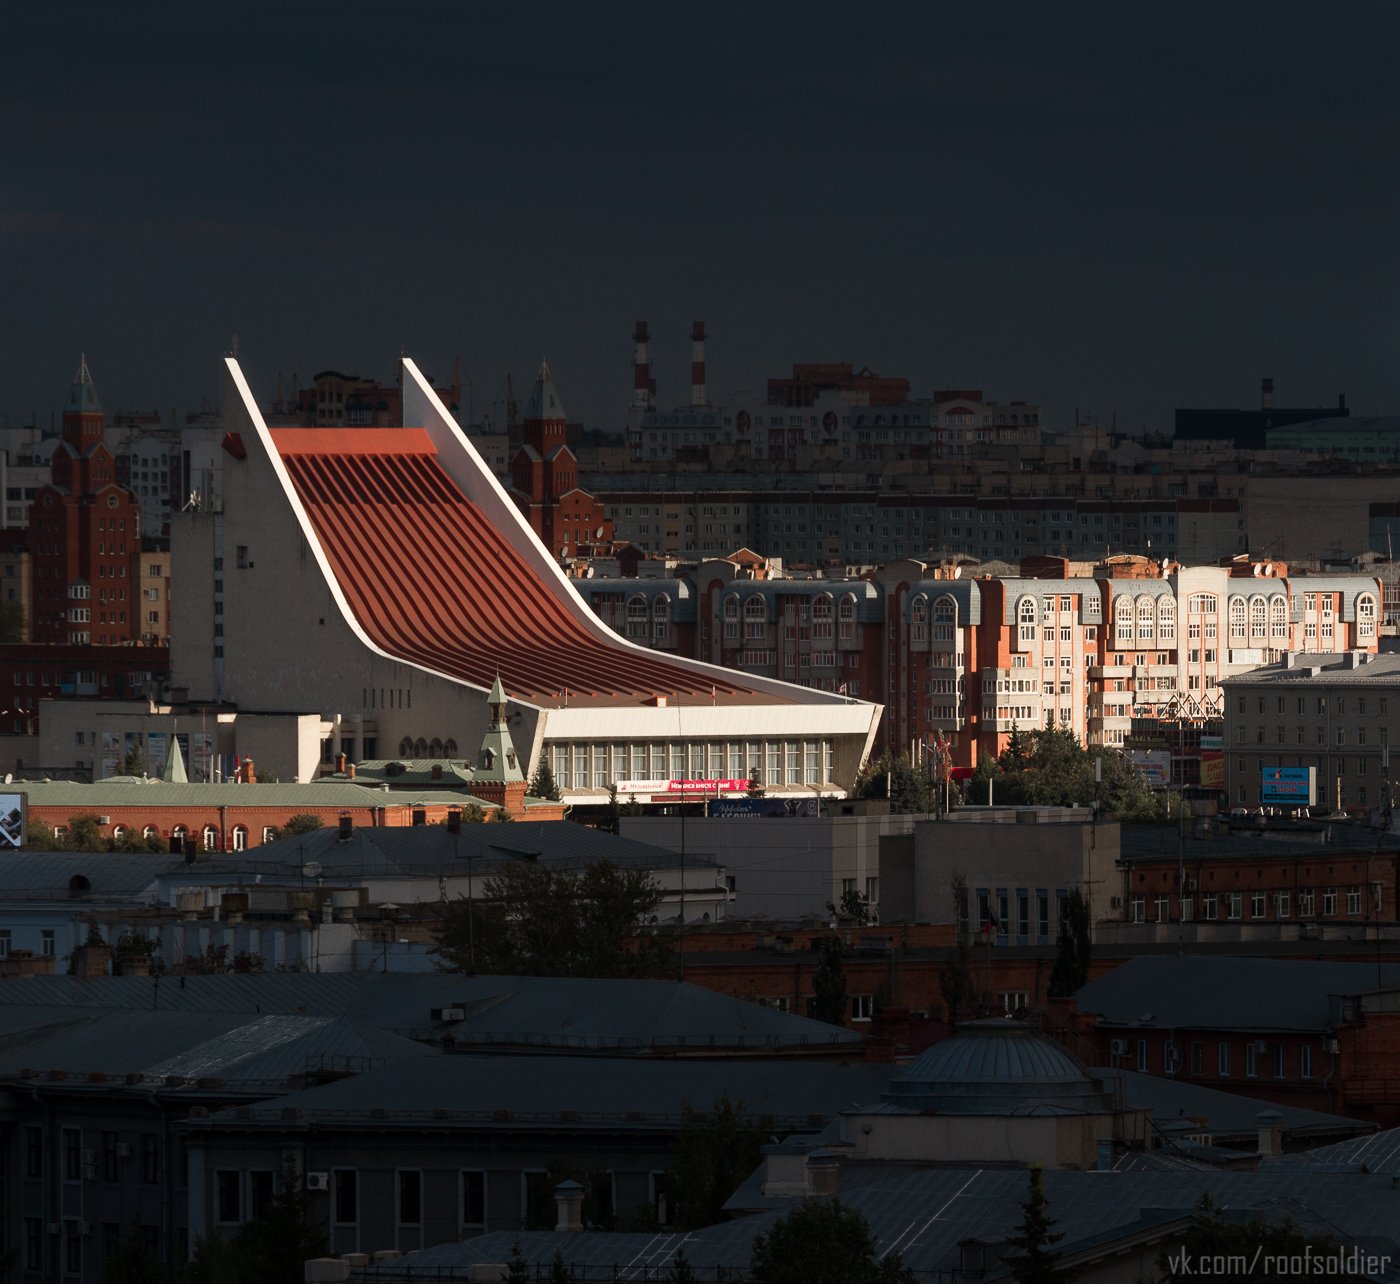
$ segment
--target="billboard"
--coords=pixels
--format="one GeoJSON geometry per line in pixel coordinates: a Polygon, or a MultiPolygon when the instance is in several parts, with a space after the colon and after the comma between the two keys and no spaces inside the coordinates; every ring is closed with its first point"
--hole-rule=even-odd
{"type": "Polygon", "coordinates": [[[707,794],[714,796],[728,792],[747,792],[751,784],[747,778],[739,779],[672,779],[626,780],[616,782],[616,788],[619,795],[624,797],[636,794],[662,795],[671,794],[692,795],[698,798],[707,794]]]}
{"type": "Polygon", "coordinates": [[[24,847],[26,836],[27,797],[24,793],[0,793],[0,849],[24,847]]]}
{"type": "Polygon", "coordinates": [[[1200,756],[1200,770],[1199,783],[1203,788],[1225,789],[1225,754],[1220,751],[1203,749],[1200,756]]]}
{"type": "Polygon", "coordinates": [[[1260,802],[1264,805],[1310,806],[1316,804],[1316,767],[1296,767],[1264,766],[1261,772],[1260,802]]]}
{"type": "Polygon", "coordinates": [[[1127,751],[1127,756],[1133,768],[1141,774],[1151,789],[1167,789],[1171,783],[1171,754],[1169,750],[1135,748],[1127,751]]]}
{"type": "Polygon", "coordinates": [[[713,818],[744,819],[793,817],[803,816],[814,817],[819,815],[819,799],[813,798],[783,799],[745,799],[722,799],[711,801],[708,807],[708,815],[713,818]]]}

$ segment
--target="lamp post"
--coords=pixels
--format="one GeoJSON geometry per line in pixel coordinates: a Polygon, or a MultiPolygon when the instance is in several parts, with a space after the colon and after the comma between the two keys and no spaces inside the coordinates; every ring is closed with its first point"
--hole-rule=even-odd
{"type": "Polygon", "coordinates": [[[395,932],[396,914],[400,907],[392,902],[387,902],[380,905],[381,927],[383,938],[383,952],[382,971],[387,975],[389,956],[389,947],[395,932]]]}

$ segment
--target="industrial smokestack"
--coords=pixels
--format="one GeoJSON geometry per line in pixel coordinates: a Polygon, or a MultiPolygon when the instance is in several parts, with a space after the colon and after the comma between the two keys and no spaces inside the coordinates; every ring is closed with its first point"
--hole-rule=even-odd
{"type": "Polygon", "coordinates": [[[691,406],[702,407],[707,405],[706,373],[705,364],[705,331],[703,321],[695,321],[692,326],[692,375],[691,406]]]}
{"type": "Polygon", "coordinates": [[[1272,378],[1267,377],[1262,380],[1261,389],[1261,410],[1272,410],[1274,403],[1273,399],[1274,393],[1274,382],[1272,378]]]}
{"type": "Polygon", "coordinates": [[[633,407],[643,409],[652,409],[655,403],[655,385],[651,375],[651,364],[649,340],[649,329],[646,321],[637,321],[634,333],[634,384],[633,407]]]}

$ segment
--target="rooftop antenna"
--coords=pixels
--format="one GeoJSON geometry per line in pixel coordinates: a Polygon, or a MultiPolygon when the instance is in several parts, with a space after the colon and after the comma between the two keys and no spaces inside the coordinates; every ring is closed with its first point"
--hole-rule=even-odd
{"type": "Polygon", "coordinates": [[[232,335],[231,353],[234,358],[237,358],[239,346],[239,338],[236,332],[232,335]]]}

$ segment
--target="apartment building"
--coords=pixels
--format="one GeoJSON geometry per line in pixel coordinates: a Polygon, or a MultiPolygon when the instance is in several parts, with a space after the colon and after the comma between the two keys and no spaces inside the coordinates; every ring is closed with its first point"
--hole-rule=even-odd
{"type": "MultiPolygon", "coordinates": [[[[1400,712],[1400,655],[1371,653],[1359,648],[1321,655],[1305,647],[1226,682],[1226,773],[1230,800],[1237,805],[1256,806],[1279,803],[1274,777],[1279,773],[1312,784],[1309,796],[1300,796],[1296,805],[1311,804],[1360,814],[1389,813],[1391,805],[1390,730],[1393,712],[1400,712]],[[1308,782],[1298,772],[1312,772],[1308,782]]],[[[1348,604],[1335,592],[1302,594],[1304,642],[1322,641],[1326,629],[1334,639],[1340,627],[1374,627],[1375,596],[1363,592],[1348,604]]]]}

